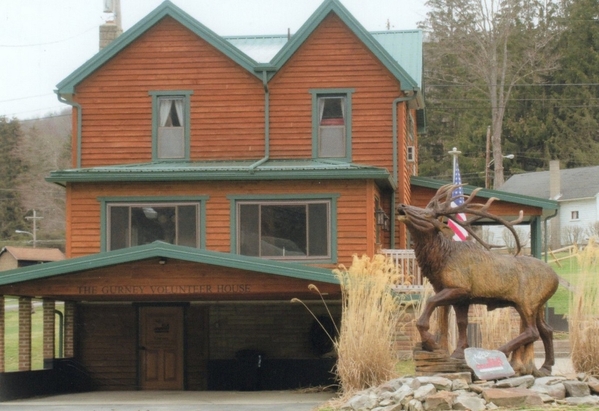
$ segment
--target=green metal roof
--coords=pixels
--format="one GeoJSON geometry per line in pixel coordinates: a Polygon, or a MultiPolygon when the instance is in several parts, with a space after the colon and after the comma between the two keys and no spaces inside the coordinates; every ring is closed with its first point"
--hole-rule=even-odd
{"type": "Polygon", "coordinates": [[[62,184],[69,182],[118,182],[125,181],[129,182],[162,181],[210,181],[273,180],[293,180],[316,179],[326,180],[337,179],[375,179],[379,185],[393,187],[393,182],[390,174],[386,169],[343,162],[311,159],[305,160],[270,160],[258,165],[255,160],[237,161],[177,162],[162,162],[60,170],[51,172],[46,181],[62,184]]]}
{"type": "Polygon", "coordinates": [[[287,36],[274,36],[220,37],[174,4],[167,0],[58,84],[56,92],[60,95],[73,94],[78,84],[166,16],[172,17],[200,37],[204,39],[258,78],[266,67],[265,62],[269,62],[268,69],[272,78],[272,70],[279,70],[297,50],[317,26],[333,11],[388,69],[401,83],[402,90],[415,93],[419,108],[424,108],[424,103],[421,95],[422,85],[422,36],[421,31],[368,33],[363,27],[338,0],[325,0],[292,38],[287,42],[287,36]]]}
{"type": "Polygon", "coordinates": [[[308,266],[297,263],[276,261],[227,253],[223,253],[188,247],[174,245],[162,242],[155,242],[150,244],[112,251],[104,252],[87,256],[25,267],[1,272],[0,277],[0,286],[80,272],[148,259],[161,257],[262,273],[312,281],[316,281],[334,284],[339,284],[338,279],[333,275],[332,270],[308,266]]]}
{"type": "MultiPolygon", "coordinates": [[[[515,194],[491,189],[482,189],[477,193],[477,197],[486,198],[496,197],[499,200],[522,205],[540,208],[543,210],[543,215],[547,212],[553,211],[558,209],[558,202],[556,201],[531,196],[515,194]]],[[[444,185],[448,184],[449,182],[424,177],[412,176],[411,179],[411,184],[415,186],[429,188],[437,190],[444,185]]],[[[464,194],[471,194],[473,190],[478,187],[470,185],[464,185],[464,194]]]]}
{"type": "MultiPolygon", "coordinates": [[[[422,48],[423,40],[422,30],[394,30],[392,31],[384,31],[370,32],[370,34],[383,48],[405,71],[416,84],[419,89],[422,89],[423,72],[422,48]]],[[[275,56],[287,43],[291,39],[286,35],[260,35],[238,36],[228,36],[222,37],[227,41],[244,53],[259,63],[270,63],[275,56]]]]}

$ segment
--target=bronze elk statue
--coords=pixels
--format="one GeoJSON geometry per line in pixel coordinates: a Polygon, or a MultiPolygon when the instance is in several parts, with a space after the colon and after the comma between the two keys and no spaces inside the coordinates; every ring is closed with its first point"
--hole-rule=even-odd
{"type": "Polygon", "coordinates": [[[423,349],[429,351],[440,349],[434,337],[429,331],[431,316],[436,308],[452,306],[455,310],[458,333],[457,347],[451,357],[464,359],[464,349],[468,347],[467,338],[468,313],[470,304],[485,304],[490,311],[496,308],[512,307],[517,311],[521,319],[520,335],[497,349],[511,356],[511,363],[517,374],[549,375],[554,364],[553,331],[544,319],[544,305],[558,288],[558,276],[546,263],[533,257],[520,255],[520,244],[513,226],[523,220],[523,212],[516,221],[509,221],[489,213],[488,209],[497,198],[490,198],[485,204],[472,202],[480,188],[473,190],[470,196],[452,194],[458,185],[446,185],[440,188],[425,208],[402,204],[398,205],[398,220],[406,225],[414,244],[415,255],[423,275],[430,281],[435,293],[427,302],[416,325],[420,335],[423,349]],[[483,241],[472,229],[471,224],[482,219],[492,220],[507,227],[516,238],[516,254],[501,255],[490,251],[491,246],[483,241]],[[464,228],[475,241],[452,241],[453,231],[445,222],[450,219],[464,228]],[[533,344],[540,336],[545,350],[545,360],[540,369],[535,368],[533,344]],[[458,212],[467,215],[465,221],[457,218],[458,212]],[[462,204],[455,206],[457,198],[463,200],[462,204]]]}

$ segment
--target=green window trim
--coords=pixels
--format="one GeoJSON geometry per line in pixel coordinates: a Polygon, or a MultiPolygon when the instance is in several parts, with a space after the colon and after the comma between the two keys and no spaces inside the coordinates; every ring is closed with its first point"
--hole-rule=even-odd
{"type": "Polygon", "coordinates": [[[352,88],[332,88],[328,89],[312,89],[309,91],[312,97],[312,158],[325,158],[333,160],[351,162],[352,156],[352,95],[356,90],[352,88]],[[320,157],[319,152],[320,134],[319,130],[320,126],[320,121],[319,98],[323,97],[343,97],[345,100],[344,112],[345,124],[345,156],[325,157],[320,157]]]}
{"type": "Polygon", "coordinates": [[[99,197],[98,200],[100,203],[100,226],[101,252],[108,252],[108,205],[119,204],[125,205],[133,203],[139,204],[140,203],[154,204],[158,203],[165,204],[197,203],[199,207],[199,248],[206,249],[206,203],[210,196],[173,196],[169,197],[149,196],[148,197],[138,196],[127,197],[123,196],[117,197],[99,197]]]}
{"type": "Polygon", "coordinates": [[[188,161],[190,157],[190,97],[194,92],[191,90],[162,90],[158,91],[151,91],[148,93],[152,99],[152,161],[188,161]],[[170,158],[163,158],[159,157],[158,146],[158,139],[160,123],[160,99],[170,97],[183,100],[184,104],[183,116],[184,140],[183,147],[184,153],[182,157],[170,158]]]}
{"type": "Polygon", "coordinates": [[[329,210],[330,214],[329,228],[330,232],[330,256],[326,258],[307,258],[293,259],[293,261],[300,263],[333,264],[337,264],[337,199],[341,196],[338,194],[318,194],[296,195],[289,194],[271,195],[228,195],[227,198],[230,202],[230,235],[231,239],[230,248],[232,254],[238,254],[237,234],[238,218],[237,212],[238,204],[245,202],[265,203],[274,202],[283,202],[298,203],[314,201],[324,201],[329,202],[330,206],[329,210]]]}

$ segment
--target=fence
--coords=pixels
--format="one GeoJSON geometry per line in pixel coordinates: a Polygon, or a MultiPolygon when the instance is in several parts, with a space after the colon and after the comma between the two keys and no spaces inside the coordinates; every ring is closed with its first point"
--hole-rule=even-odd
{"type": "Polygon", "coordinates": [[[406,281],[407,284],[395,287],[398,291],[411,292],[419,292],[423,290],[423,281],[421,271],[419,267],[413,250],[407,249],[383,249],[380,253],[391,258],[399,269],[401,273],[407,281],[406,281]]]}

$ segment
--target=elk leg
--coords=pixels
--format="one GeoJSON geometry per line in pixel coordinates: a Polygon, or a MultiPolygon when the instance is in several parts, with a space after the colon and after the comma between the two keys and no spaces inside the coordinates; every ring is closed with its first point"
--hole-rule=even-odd
{"type": "Polygon", "coordinates": [[[422,348],[427,351],[433,351],[440,348],[436,342],[433,335],[428,331],[430,328],[430,318],[435,309],[439,306],[453,305],[468,295],[467,291],[463,289],[453,288],[445,288],[428,299],[423,310],[422,314],[418,320],[416,326],[420,334],[422,343],[422,348]]]}
{"type": "Polygon", "coordinates": [[[551,375],[552,368],[555,363],[554,355],[553,336],[553,329],[546,323],[545,318],[544,311],[543,307],[540,307],[537,313],[537,327],[539,331],[540,336],[543,342],[545,353],[545,360],[542,366],[540,371],[545,374],[551,375]]]}
{"type": "Polygon", "coordinates": [[[452,358],[463,359],[464,357],[464,351],[468,346],[467,336],[468,318],[469,304],[459,304],[453,306],[456,314],[456,320],[458,331],[458,337],[456,349],[454,351],[451,356],[452,358]]]}
{"type": "Polygon", "coordinates": [[[539,338],[539,332],[536,326],[536,314],[535,310],[526,309],[526,314],[521,307],[515,307],[519,313],[521,318],[521,327],[523,331],[518,336],[497,349],[507,355],[517,349],[527,344],[533,343],[535,341],[539,338]]]}

